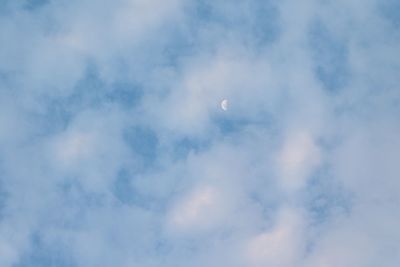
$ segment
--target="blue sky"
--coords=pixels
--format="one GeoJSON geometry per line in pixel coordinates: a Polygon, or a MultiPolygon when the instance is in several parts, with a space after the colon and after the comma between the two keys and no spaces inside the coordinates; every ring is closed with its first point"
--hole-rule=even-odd
{"type": "Polygon", "coordinates": [[[2,0],[0,4],[0,267],[172,266],[300,267],[399,266],[400,262],[400,166],[400,87],[400,4],[394,0],[341,0],[271,1],[247,0],[239,1],[127,0],[105,1],[2,0]],[[224,98],[230,102],[226,112],[219,106],[224,98]]]}

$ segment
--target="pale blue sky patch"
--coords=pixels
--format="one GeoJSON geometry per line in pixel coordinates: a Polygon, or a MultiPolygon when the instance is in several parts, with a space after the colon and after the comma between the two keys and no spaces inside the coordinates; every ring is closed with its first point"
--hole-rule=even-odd
{"type": "Polygon", "coordinates": [[[154,204],[154,200],[147,195],[135,188],[135,180],[142,179],[137,172],[130,172],[123,169],[119,171],[119,172],[114,182],[113,188],[114,186],[113,192],[115,196],[122,204],[126,205],[130,205],[138,207],[145,209],[150,209],[154,204]]]}
{"type": "Polygon", "coordinates": [[[134,266],[148,267],[219,266],[251,267],[270,266],[285,267],[376,266],[398,267],[400,262],[400,240],[398,203],[400,143],[398,139],[400,110],[399,72],[400,60],[399,12],[397,1],[317,1],[204,0],[32,1],[4,1],[0,2],[0,267],[59,266],[63,267],[134,266]],[[227,110],[220,109],[223,98],[230,102],[227,110]]]}
{"type": "Polygon", "coordinates": [[[330,30],[325,26],[323,21],[317,20],[311,25],[309,34],[310,50],[312,51],[313,59],[315,62],[315,74],[327,90],[332,92],[339,91],[349,83],[351,72],[348,63],[348,55],[347,40],[341,40],[340,36],[336,36],[330,32],[330,30]]]}
{"type": "Polygon", "coordinates": [[[329,167],[325,166],[325,167],[317,171],[310,180],[306,192],[304,192],[305,196],[307,209],[310,214],[310,224],[324,224],[333,218],[342,216],[345,217],[351,213],[352,205],[352,197],[351,192],[349,192],[338,183],[329,171],[329,167]]]}
{"type": "Polygon", "coordinates": [[[157,135],[151,128],[139,125],[139,126],[130,127],[125,129],[123,133],[124,139],[127,145],[130,149],[134,157],[139,157],[142,163],[143,163],[143,167],[147,167],[152,166],[156,163],[157,157],[160,153],[159,142],[157,135]]]}
{"type": "Polygon", "coordinates": [[[387,0],[389,1],[384,1],[378,4],[378,5],[381,9],[382,15],[382,17],[388,20],[394,28],[398,31],[400,27],[400,4],[398,1],[392,0],[387,0]]]}
{"type": "Polygon", "coordinates": [[[26,9],[30,11],[35,11],[35,9],[38,9],[50,3],[50,0],[25,0],[24,7],[26,9]]]}
{"type": "Polygon", "coordinates": [[[47,238],[41,234],[43,233],[38,232],[33,234],[31,238],[31,242],[32,250],[28,251],[15,266],[18,267],[29,267],[50,266],[71,267],[78,266],[75,262],[70,249],[67,245],[59,241],[55,241],[51,242],[44,240],[47,238]]]}
{"type": "Polygon", "coordinates": [[[207,149],[211,144],[211,140],[209,139],[202,139],[191,137],[186,137],[176,140],[174,140],[172,144],[172,148],[173,158],[176,159],[183,159],[187,158],[190,153],[198,153],[207,149]]]}

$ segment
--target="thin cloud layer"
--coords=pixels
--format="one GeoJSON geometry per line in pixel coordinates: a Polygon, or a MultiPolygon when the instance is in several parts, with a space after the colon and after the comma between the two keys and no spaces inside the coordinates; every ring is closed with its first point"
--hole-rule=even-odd
{"type": "Polygon", "coordinates": [[[327,266],[398,266],[400,262],[399,163],[400,99],[398,70],[400,66],[400,10],[396,1],[289,1],[207,1],[156,0],[80,1],[21,1],[3,1],[0,14],[0,266],[11,267],[44,266],[240,266],[314,267],[327,266]],[[220,108],[221,99],[229,100],[229,109],[225,111],[220,108]]]}

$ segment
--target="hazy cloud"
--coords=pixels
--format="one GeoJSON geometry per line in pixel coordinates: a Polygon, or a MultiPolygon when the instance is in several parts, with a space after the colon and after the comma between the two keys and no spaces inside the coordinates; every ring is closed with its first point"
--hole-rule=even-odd
{"type": "Polygon", "coordinates": [[[133,0],[101,1],[22,1],[1,1],[0,14],[0,265],[6,267],[45,266],[302,266],[398,266],[400,262],[399,197],[399,132],[400,100],[398,71],[400,66],[399,5],[394,1],[318,1],[229,1],[133,0]],[[229,100],[229,110],[223,111],[219,105],[224,98],[229,100]]]}

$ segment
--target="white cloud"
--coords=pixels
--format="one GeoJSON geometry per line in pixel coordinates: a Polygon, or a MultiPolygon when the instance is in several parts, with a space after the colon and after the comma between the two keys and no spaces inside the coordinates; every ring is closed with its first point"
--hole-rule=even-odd
{"type": "Polygon", "coordinates": [[[90,110],[83,112],[72,121],[67,129],[56,134],[48,140],[46,148],[46,158],[51,165],[47,166],[52,169],[61,180],[68,176],[73,177],[80,177],[79,180],[88,190],[92,191],[106,192],[110,191],[109,187],[119,169],[129,163],[133,166],[139,161],[135,158],[130,158],[129,150],[127,144],[121,139],[124,120],[124,116],[120,114],[118,110],[107,110],[90,110]]]}
{"type": "Polygon", "coordinates": [[[95,152],[94,150],[95,148],[93,142],[93,137],[86,133],[81,133],[71,133],[65,136],[60,138],[56,145],[56,154],[59,160],[66,164],[73,162],[78,162],[88,157],[95,152]]]}
{"type": "Polygon", "coordinates": [[[212,229],[221,219],[224,215],[224,206],[222,194],[215,188],[208,186],[204,186],[195,190],[187,196],[182,199],[180,199],[173,209],[170,216],[170,222],[175,229],[184,231],[199,230],[197,229],[203,230],[212,229]]]}
{"type": "Polygon", "coordinates": [[[0,243],[0,264],[4,266],[10,266],[18,261],[18,253],[16,249],[11,246],[11,245],[4,242],[5,243],[1,242],[3,243],[0,243]]]}
{"type": "Polygon", "coordinates": [[[303,219],[298,210],[285,208],[280,211],[272,228],[251,238],[247,243],[245,249],[245,257],[248,261],[248,266],[270,266],[270,265],[279,267],[296,265],[296,264],[301,258],[305,246],[304,225],[303,219]]]}
{"type": "Polygon", "coordinates": [[[321,160],[320,152],[318,147],[310,134],[301,130],[292,130],[285,140],[280,152],[277,155],[277,162],[280,181],[284,189],[290,191],[297,190],[303,188],[312,171],[317,167],[321,160]]]}

